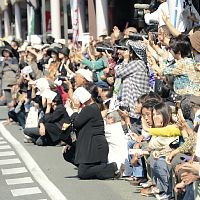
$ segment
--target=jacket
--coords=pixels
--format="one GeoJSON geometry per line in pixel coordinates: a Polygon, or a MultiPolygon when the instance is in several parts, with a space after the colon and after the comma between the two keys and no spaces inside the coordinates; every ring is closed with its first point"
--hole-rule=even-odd
{"type": "Polygon", "coordinates": [[[102,118],[100,110],[97,105],[94,103],[92,104],[84,107],[79,114],[75,113],[71,116],[72,120],[74,120],[73,123],[74,127],[77,131],[77,140],[76,144],[75,161],[76,164],[93,163],[102,162],[107,163],[108,151],[108,145],[107,141],[105,137],[104,126],[103,118],[102,118]]]}

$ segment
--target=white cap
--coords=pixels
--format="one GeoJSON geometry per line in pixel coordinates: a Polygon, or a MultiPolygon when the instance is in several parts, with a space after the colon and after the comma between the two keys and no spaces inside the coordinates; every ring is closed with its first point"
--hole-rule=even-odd
{"type": "Polygon", "coordinates": [[[91,94],[83,87],[79,87],[74,91],[73,98],[74,98],[78,100],[83,104],[88,101],[91,97],[91,94]]]}
{"type": "Polygon", "coordinates": [[[87,69],[78,69],[76,72],[76,74],[81,74],[87,81],[92,82],[93,82],[93,80],[92,76],[93,76],[91,71],[87,69]]]}

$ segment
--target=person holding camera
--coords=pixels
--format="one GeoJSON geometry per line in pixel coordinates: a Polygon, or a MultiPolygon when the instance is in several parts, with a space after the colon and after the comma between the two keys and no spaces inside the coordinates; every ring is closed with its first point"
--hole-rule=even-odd
{"type": "Polygon", "coordinates": [[[99,51],[97,51],[97,47],[100,46],[102,47],[102,43],[97,43],[96,46],[96,48],[92,48],[93,50],[93,52],[90,51],[94,57],[95,60],[90,60],[86,58],[81,54],[77,55],[78,58],[81,63],[82,64],[87,66],[93,73],[93,81],[96,82],[101,81],[101,76],[104,74],[104,70],[107,66],[107,62],[105,58],[103,57],[103,53],[99,51]]]}
{"type": "Polygon", "coordinates": [[[122,83],[120,87],[121,87],[121,95],[120,91],[118,95],[119,102],[120,100],[120,105],[122,105],[130,108],[129,116],[131,117],[131,118],[132,123],[136,117],[137,119],[137,116],[134,111],[134,106],[139,96],[148,92],[149,92],[150,88],[149,79],[149,72],[148,68],[146,64],[146,55],[145,48],[141,41],[136,41],[126,40],[126,39],[120,43],[124,43],[123,48],[118,48],[118,54],[120,54],[123,58],[123,62],[119,64],[115,67],[116,78],[120,78],[122,83]]]}

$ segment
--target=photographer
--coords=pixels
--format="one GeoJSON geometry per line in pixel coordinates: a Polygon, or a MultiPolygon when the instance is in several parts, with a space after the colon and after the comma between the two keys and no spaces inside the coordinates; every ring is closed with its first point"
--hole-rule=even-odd
{"type": "MultiPolygon", "coordinates": [[[[101,79],[101,77],[104,73],[103,69],[104,70],[107,66],[107,62],[105,58],[103,57],[103,53],[98,51],[95,48],[93,54],[93,55],[95,59],[96,60],[90,60],[86,58],[81,54],[77,57],[79,57],[79,61],[81,61],[81,64],[86,65],[92,72],[93,70],[93,81],[96,82],[100,81],[101,79]]],[[[97,43],[96,46],[96,48],[100,46],[102,47],[103,44],[101,43],[97,43]]]]}
{"type": "Polygon", "coordinates": [[[121,91],[120,105],[122,105],[130,108],[129,116],[134,120],[137,116],[134,111],[134,106],[138,97],[145,93],[149,92],[150,88],[149,83],[149,72],[148,68],[146,64],[146,55],[145,48],[141,41],[137,41],[125,40],[120,43],[124,44],[124,48],[118,49],[118,53],[123,57],[123,62],[120,64],[116,65],[115,69],[116,75],[117,78],[121,78],[122,84],[120,87],[122,88],[121,91]]]}

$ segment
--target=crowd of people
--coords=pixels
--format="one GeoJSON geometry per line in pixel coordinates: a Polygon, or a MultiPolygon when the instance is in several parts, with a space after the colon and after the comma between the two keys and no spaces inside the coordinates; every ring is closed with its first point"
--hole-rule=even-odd
{"type": "MultiPolygon", "coordinates": [[[[4,124],[18,123],[22,127],[24,135],[24,142],[40,146],[64,146],[62,158],[78,167],[78,178],[83,179],[118,179],[122,178],[129,181],[134,186],[141,186],[140,194],[146,196],[155,196],[158,200],[165,199],[190,200],[199,199],[200,175],[200,130],[199,126],[200,120],[200,26],[185,26],[184,30],[176,29],[171,22],[169,16],[161,8],[165,6],[166,2],[162,0],[159,9],[153,13],[146,13],[145,20],[150,20],[156,16],[160,18],[162,13],[162,23],[158,23],[158,32],[156,40],[152,33],[148,33],[148,40],[144,37],[135,39],[130,36],[138,30],[134,27],[129,27],[122,32],[115,26],[111,35],[102,35],[97,40],[91,37],[89,43],[84,46],[80,43],[75,45],[69,39],[68,46],[61,42],[55,42],[54,38],[49,37],[46,44],[30,44],[25,42],[21,45],[14,39],[11,43],[2,40],[0,64],[0,106],[7,105],[8,109],[8,119],[4,124]]],[[[192,13],[187,19],[198,24],[199,14],[192,13]]]]}

